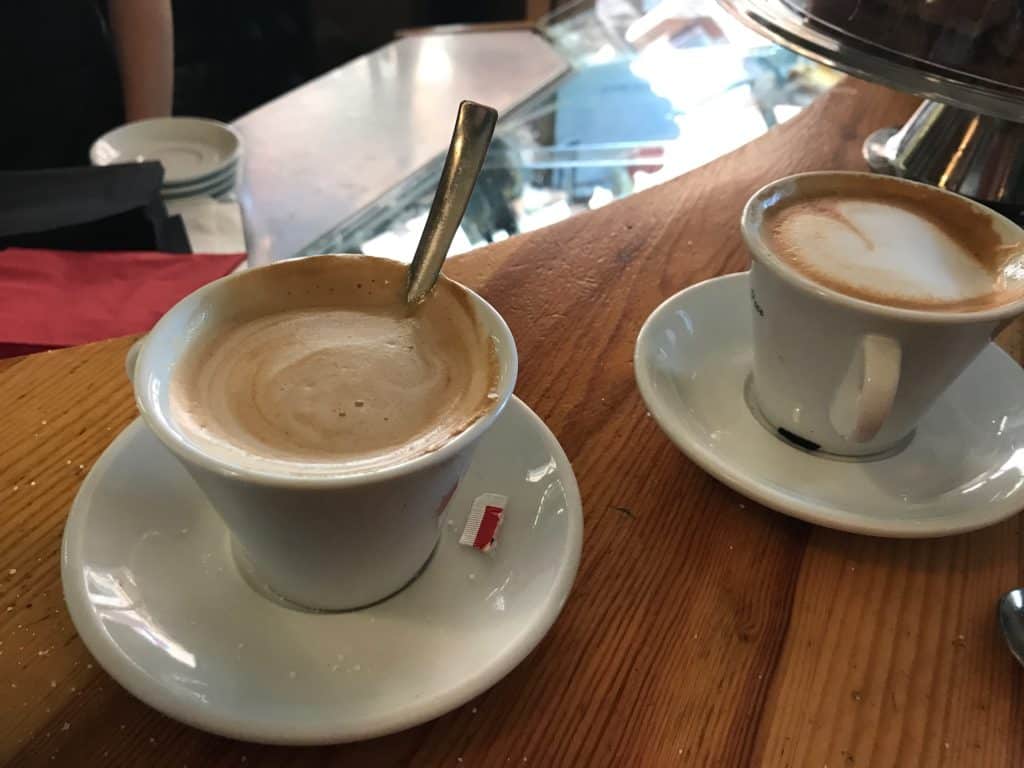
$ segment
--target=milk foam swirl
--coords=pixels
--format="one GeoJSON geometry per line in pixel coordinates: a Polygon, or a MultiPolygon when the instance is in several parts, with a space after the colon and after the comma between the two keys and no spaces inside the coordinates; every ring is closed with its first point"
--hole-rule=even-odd
{"type": "Polygon", "coordinates": [[[248,293],[274,295],[277,282],[277,301],[263,302],[212,321],[174,370],[170,393],[172,412],[180,427],[196,442],[230,460],[248,459],[285,465],[290,471],[320,473],[362,470],[392,465],[438,448],[475,421],[491,404],[497,368],[490,342],[462,288],[446,281],[413,312],[403,302],[404,270],[401,265],[376,259],[354,257],[321,265],[285,265],[275,281],[272,268],[262,271],[261,284],[248,293]]]}
{"type": "Polygon", "coordinates": [[[993,218],[964,199],[924,187],[878,178],[846,180],[836,188],[794,193],[787,199],[771,204],[763,215],[763,234],[772,251],[790,267],[828,288],[876,303],[905,308],[953,311],[976,311],[1014,301],[1024,295],[1021,268],[1024,246],[1019,237],[1009,240],[993,225],[993,218]]]}

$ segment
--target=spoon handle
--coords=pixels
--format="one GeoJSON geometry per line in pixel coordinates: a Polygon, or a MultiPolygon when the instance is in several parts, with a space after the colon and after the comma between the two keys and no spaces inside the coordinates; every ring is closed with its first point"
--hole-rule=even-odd
{"type": "Polygon", "coordinates": [[[466,100],[460,104],[450,145],[431,207],[409,271],[407,303],[413,304],[422,300],[434,286],[450,246],[462,219],[481,168],[495,127],[497,112],[493,108],[466,100]]]}

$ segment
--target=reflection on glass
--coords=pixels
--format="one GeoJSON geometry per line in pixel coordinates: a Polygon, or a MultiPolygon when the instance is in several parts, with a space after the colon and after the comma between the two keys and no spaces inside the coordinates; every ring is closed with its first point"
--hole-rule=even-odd
{"type": "Polygon", "coordinates": [[[445,82],[451,79],[453,70],[451,59],[445,45],[444,38],[427,35],[422,38],[417,64],[416,75],[417,80],[423,82],[445,82]]]}
{"type": "MultiPolygon", "coordinates": [[[[570,3],[542,21],[539,29],[574,68],[569,74],[508,114],[503,114],[451,254],[456,254],[542,227],[674,178],[740,146],[800,111],[838,78],[835,73],[768,42],[733,19],[712,0],[666,0],[662,2],[570,3]]],[[[440,157],[391,192],[310,245],[304,252],[361,252],[406,259],[413,253],[431,202],[441,163],[440,157]]],[[[427,37],[416,64],[423,80],[446,78],[453,64],[442,42],[427,37]]]]}

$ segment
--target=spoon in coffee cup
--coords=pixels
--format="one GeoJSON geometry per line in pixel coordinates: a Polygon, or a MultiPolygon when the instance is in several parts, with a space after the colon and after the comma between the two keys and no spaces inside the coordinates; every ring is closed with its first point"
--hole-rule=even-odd
{"type": "Polygon", "coordinates": [[[406,302],[413,305],[423,300],[430,292],[437,280],[448,251],[465,212],[477,178],[481,170],[497,119],[497,111],[491,107],[466,100],[460,104],[451,141],[425,226],[409,269],[406,302]]]}

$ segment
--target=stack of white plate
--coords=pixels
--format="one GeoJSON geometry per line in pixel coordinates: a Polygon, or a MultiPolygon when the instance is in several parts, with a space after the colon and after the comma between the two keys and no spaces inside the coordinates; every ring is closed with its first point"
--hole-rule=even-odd
{"type": "Polygon", "coordinates": [[[97,166],[158,160],[163,165],[165,173],[161,196],[167,200],[201,196],[219,197],[234,191],[242,150],[241,137],[228,125],[209,119],[184,117],[150,119],[126,124],[105,134],[95,141],[90,149],[90,161],[97,166]]]}

